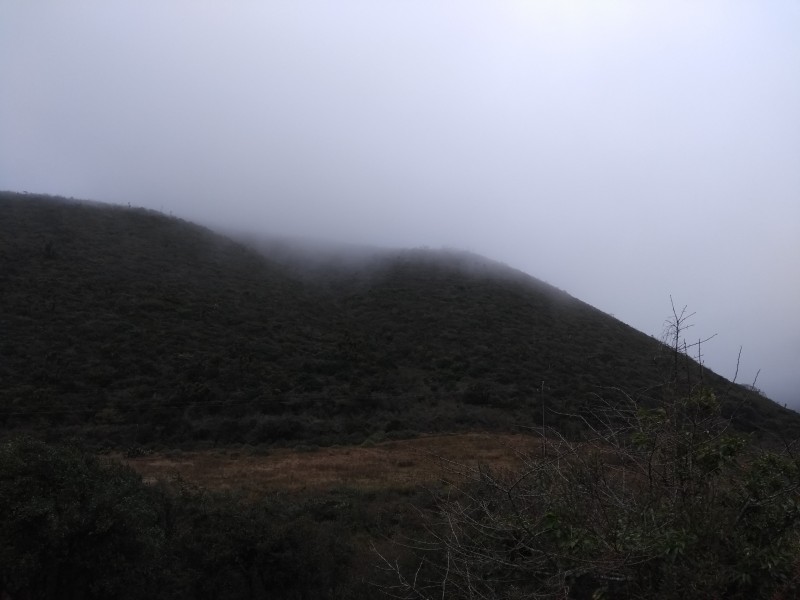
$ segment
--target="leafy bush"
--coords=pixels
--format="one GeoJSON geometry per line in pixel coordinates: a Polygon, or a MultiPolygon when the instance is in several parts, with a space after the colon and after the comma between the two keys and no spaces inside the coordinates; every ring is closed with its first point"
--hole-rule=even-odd
{"type": "Polygon", "coordinates": [[[687,396],[656,409],[608,404],[594,416],[602,427],[583,422],[593,433],[589,440],[577,444],[559,436],[547,439],[539,455],[529,457],[522,471],[499,474],[482,469],[462,471],[466,477],[445,492],[431,518],[432,537],[422,541],[418,576],[402,572],[387,559],[384,566],[399,577],[392,591],[401,597],[496,598],[747,598],[796,597],[800,590],[799,554],[800,550],[800,461],[789,454],[756,449],[744,438],[732,433],[714,394],[701,388],[687,396]]]}
{"type": "Polygon", "coordinates": [[[157,566],[163,541],[158,512],[140,479],[133,471],[118,464],[105,464],[94,458],[69,449],[52,447],[39,442],[23,439],[0,445],[0,587],[12,597],[144,598],[154,593],[158,577],[157,566]]]}
{"type": "Polygon", "coordinates": [[[201,492],[182,486],[170,488],[145,485],[134,471],[117,463],[98,459],[71,448],[52,446],[25,438],[0,445],[0,597],[50,599],[71,598],[96,599],[193,598],[213,600],[304,598],[336,599],[366,597],[363,581],[348,578],[353,566],[352,533],[329,514],[314,520],[304,504],[275,497],[248,504],[233,496],[201,492]]]}

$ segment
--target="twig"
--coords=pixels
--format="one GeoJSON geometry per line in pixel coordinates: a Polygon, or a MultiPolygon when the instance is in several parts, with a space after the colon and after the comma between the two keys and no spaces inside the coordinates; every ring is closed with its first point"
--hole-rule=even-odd
{"type": "Polygon", "coordinates": [[[742,351],[742,346],[740,346],[740,347],[737,358],[735,373],[731,383],[735,383],[737,378],[740,364],[740,360],[742,351]]]}

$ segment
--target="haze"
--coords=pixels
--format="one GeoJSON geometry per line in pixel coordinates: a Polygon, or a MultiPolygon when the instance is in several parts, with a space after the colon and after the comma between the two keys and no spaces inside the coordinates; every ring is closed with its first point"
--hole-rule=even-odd
{"type": "Polygon", "coordinates": [[[755,384],[776,401],[800,408],[800,4],[794,1],[729,2],[452,0],[178,2],[2,0],[0,16],[0,189],[49,193],[153,208],[213,226],[387,246],[447,246],[471,250],[528,272],[658,338],[670,309],[670,296],[696,313],[691,338],[717,337],[702,347],[706,365],[733,378],[738,350],[743,346],[738,382],[755,384]]]}

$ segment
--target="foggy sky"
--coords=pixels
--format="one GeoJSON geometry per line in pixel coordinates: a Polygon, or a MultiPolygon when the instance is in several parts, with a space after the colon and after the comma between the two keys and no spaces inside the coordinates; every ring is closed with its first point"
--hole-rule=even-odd
{"type": "Polygon", "coordinates": [[[150,207],[207,224],[388,246],[450,246],[477,252],[532,274],[658,338],[670,313],[670,296],[697,314],[690,338],[718,336],[702,348],[707,366],[732,378],[740,345],[744,347],[738,381],[750,384],[760,368],[757,385],[775,400],[800,407],[800,5],[794,1],[363,0],[117,1],[1,0],[0,5],[0,189],[49,193],[150,207]]]}

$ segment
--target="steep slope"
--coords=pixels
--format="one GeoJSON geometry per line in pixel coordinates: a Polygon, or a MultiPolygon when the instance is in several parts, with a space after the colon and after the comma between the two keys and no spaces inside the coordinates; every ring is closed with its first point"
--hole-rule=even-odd
{"type": "MultiPolygon", "coordinates": [[[[7,431],[30,429],[58,438],[74,436],[97,444],[357,443],[369,437],[474,429],[509,429],[540,424],[543,404],[547,423],[575,429],[577,422],[561,413],[586,413],[603,397],[613,402],[622,396],[610,388],[621,388],[643,402],[656,402],[670,365],[663,345],[557,289],[486,259],[456,252],[412,251],[350,252],[346,261],[319,250],[299,262],[264,245],[266,257],[195,225],[151,211],[6,193],[0,195],[0,425],[7,431]]],[[[742,428],[798,431],[799,416],[709,373],[709,377],[742,428]]]]}
{"type": "MultiPolygon", "coordinates": [[[[339,255],[334,247],[316,260],[306,254],[302,262],[286,257],[285,250],[275,259],[299,269],[303,263],[352,322],[349,347],[353,363],[381,372],[381,379],[364,379],[375,402],[387,410],[400,394],[423,401],[430,397],[455,402],[454,414],[470,422],[501,423],[511,416],[517,424],[538,425],[544,403],[548,423],[574,428],[576,420],[557,413],[585,414],[602,399],[617,403],[625,397],[653,406],[662,399],[675,356],[664,344],[554,287],[504,265],[470,253],[446,250],[379,251],[370,260],[348,248],[339,255]],[[335,266],[321,272],[320,264],[335,266]]],[[[730,382],[690,360],[682,360],[681,370],[688,374],[687,386],[704,382],[713,387],[722,399],[724,410],[742,430],[796,431],[798,415],[749,390],[730,382]]]]}
{"type": "Polygon", "coordinates": [[[269,396],[276,382],[299,370],[307,354],[323,352],[332,342],[327,339],[325,307],[312,299],[278,267],[238,245],[197,226],[148,211],[4,193],[0,201],[0,300],[2,311],[0,418],[9,426],[48,425],[83,433],[85,426],[113,437],[126,431],[142,440],[178,434],[187,406],[198,406],[197,419],[208,413],[235,411],[240,405],[269,396]]]}

